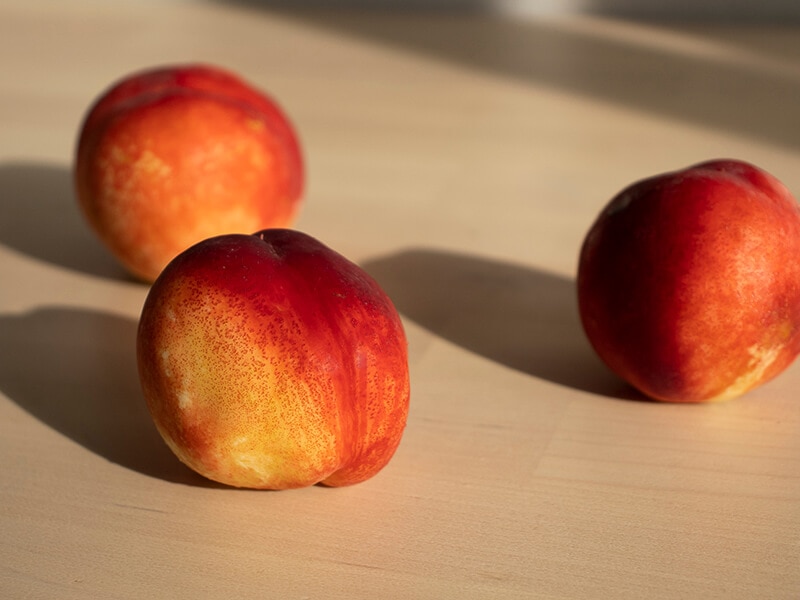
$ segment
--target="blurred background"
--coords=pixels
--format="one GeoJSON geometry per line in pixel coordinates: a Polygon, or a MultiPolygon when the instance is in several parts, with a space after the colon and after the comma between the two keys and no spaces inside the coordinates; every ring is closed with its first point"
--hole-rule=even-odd
{"type": "Polygon", "coordinates": [[[467,248],[502,260],[520,257],[571,278],[578,244],[602,204],[632,180],[717,156],[737,157],[763,166],[795,190],[800,190],[800,128],[800,44],[792,24],[800,20],[800,4],[794,0],[675,0],[363,0],[278,2],[265,0],[41,1],[0,6],[0,48],[4,78],[0,87],[0,193],[29,200],[0,205],[0,243],[72,268],[101,274],[110,271],[86,239],[72,206],[69,178],[74,143],[83,113],[102,90],[124,74],[163,63],[205,61],[229,68],[271,94],[285,108],[301,133],[308,166],[307,205],[298,224],[358,259],[369,259],[405,246],[435,245],[448,250],[467,248]],[[31,241],[42,209],[61,212],[43,243],[31,241]],[[357,238],[346,234],[352,225],[360,229],[357,238]],[[375,225],[391,221],[389,231],[375,225]]]}
{"type": "Polygon", "coordinates": [[[245,3],[256,5],[279,5],[299,7],[355,8],[428,9],[467,10],[513,15],[553,15],[586,14],[634,18],[685,19],[698,19],[720,21],[760,21],[796,19],[800,16],[800,4],[793,0],[767,0],[758,2],[749,0],[526,0],[301,0],[293,2],[286,0],[282,2],[274,0],[241,0],[245,3]]]}

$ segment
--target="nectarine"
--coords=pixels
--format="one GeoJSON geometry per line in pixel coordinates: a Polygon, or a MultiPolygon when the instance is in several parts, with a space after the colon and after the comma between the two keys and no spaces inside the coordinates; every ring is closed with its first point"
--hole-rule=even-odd
{"type": "Polygon", "coordinates": [[[313,238],[294,229],[270,229],[253,235],[231,234],[209,238],[189,248],[173,259],[154,282],[142,310],[137,339],[137,354],[142,389],[155,425],[170,448],[185,464],[209,479],[237,487],[278,489],[302,487],[318,483],[337,487],[370,479],[387,464],[397,448],[406,423],[409,401],[407,345],[402,323],[390,299],[364,270],[313,238]]]}
{"type": "Polygon", "coordinates": [[[92,229],[126,268],[140,278],[151,282],[174,256],[200,240],[224,233],[249,233],[263,228],[292,226],[300,206],[304,181],[304,167],[297,135],[287,117],[272,99],[231,72],[209,65],[173,65],[134,73],[113,84],[90,108],[81,126],[74,166],[75,187],[80,206],[92,229]]]}
{"type": "Polygon", "coordinates": [[[587,234],[580,252],[577,283],[580,315],[587,337],[600,357],[616,373],[653,399],[678,402],[702,402],[736,397],[782,373],[800,352],[800,209],[789,191],[774,177],[752,165],[738,160],[717,160],[642,180],[621,191],[603,210],[587,234]]]}

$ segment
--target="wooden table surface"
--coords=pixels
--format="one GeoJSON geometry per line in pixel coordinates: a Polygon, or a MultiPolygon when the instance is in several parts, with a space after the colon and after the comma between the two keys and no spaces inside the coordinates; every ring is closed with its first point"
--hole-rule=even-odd
{"type": "Polygon", "coordinates": [[[588,347],[577,318],[574,280],[578,249],[588,227],[609,197],[636,179],[720,156],[756,162],[800,195],[800,31],[787,27],[636,23],[589,17],[506,20],[470,15],[286,11],[233,2],[39,1],[7,0],[0,8],[0,533],[0,596],[11,599],[274,598],[288,599],[685,598],[800,599],[800,362],[772,382],[735,401],[705,407],[644,402],[606,370],[588,347]],[[306,202],[298,226],[367,268],[392,296],[403,317],[410,343],[412,406],[404,440],[390,465],[372,480],[349,488],[262,492],[214,487],[182,466],[161,442],[142,403],[133,350],[137,319],[148,288],[128,278],[87,230],[71,192],[72,155],[79,123],[90,102],[114,79],[144,66],[201,60],[233,69],[274,95],[300,130],[308,166],[306,202]]]}

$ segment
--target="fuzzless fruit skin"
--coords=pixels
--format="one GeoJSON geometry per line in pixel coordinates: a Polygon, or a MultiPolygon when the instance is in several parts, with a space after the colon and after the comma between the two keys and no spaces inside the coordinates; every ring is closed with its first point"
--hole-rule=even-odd
{"type": "Polygon", "coordinates": [[[202,239],[225,233],[249,233],[266,227],[292,227],[300,207],[304,183],[304,167],[299,141],[291,123],[274,101],[232,73],[215,66],[199,65],[170,65],[133,73],[112,85],[93,104],[83,120],[77,145],[74,169],[76,195],[86,219],[100,239],[133,275],[150,282],[175,255],[202,239]]]}
{"type": "Polygon", "coordinates": [[[580,315],[588,339],[602,360],[621,377],[653,399],[676,402],[704,402],[734,398],[780,374],[800,353],[800,211],[790,192],[776,179],[755,166],[736,160],[715,160],[640,181],[619,193],[603,210],[587,234],[580,253],[577,284],[580,315]]]}
{"type": "Polygon", "coordinates": [[[155,281],[143,307],[137,338],[139,373],[146,402],[159,432],[176,455],[188,466],[208,478],[231,486],[267,489],[297,488],[320,483],[331,486],[351,485],[372,477],[388,463],[399,444],[406,422],[409,403],[409,379],[406,336],[395,308],[376,282],[359,267],[310,236],[294,230],[272,229],[253,235],[230,234],[204,240],[177,256],[155,281]]]}

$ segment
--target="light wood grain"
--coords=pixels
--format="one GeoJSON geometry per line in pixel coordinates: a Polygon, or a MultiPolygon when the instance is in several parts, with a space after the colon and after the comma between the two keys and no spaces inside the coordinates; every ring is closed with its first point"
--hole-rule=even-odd
{"type": "Polygon", "coordinates": [[[583,338],[575,308],[574,273],[579,242],[603,203],[631,180],[717,156],[735,156],[763,166],[800,194],[800,36],[795,28],[639,24],[587,18],[505,21],[476,16],[284,11],[223,2],[6,1],[0,8],[0,567],[2,598],[403,598],[743,598],[800,598],[800,366],[740,399],[721,405],[689,407],[643,402],[602,367],[583,338]],[[75,207],[70,178],[73,146],[81,117],[93,98],[114,79],[141,66],[188,60],[211,61],[240,72],[279,99],[302,133],[310,181],[300,227],[365,266],[394,297],[409,332],[413,406],[403,443],[391,464],[374,479],[354,487],[270,493],[224,489],[193,475],[175,460],[157,436],[141,401],[133,353],[136,321],[148,288],[127,278],[89,233],[75,207]]]}

